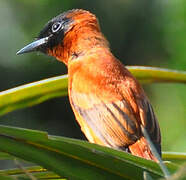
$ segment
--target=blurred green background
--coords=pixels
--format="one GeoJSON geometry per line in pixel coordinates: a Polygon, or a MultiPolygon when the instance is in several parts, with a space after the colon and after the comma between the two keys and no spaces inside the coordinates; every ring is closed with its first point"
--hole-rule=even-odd
{"type": "MultiPolygon", "coordinates": [[[[58,14],[70,9],[77,8],[81,8],[89,10],[97,15],[103,32],[109,41],[114,55],[122,61],[126,65],[144,65],[161,67],[182,70],[186,70],[186,1],[182,0],[151,0],[116,0],[112,1],[98,0],[91,1],[83,0],[23,0],[0,0],[0,89],[1,91],[34,81],[67,73],[67,69],[64,65],[53,58],[38,53],[31,53],[20,56],[16,56],[16,52],[34,39],[47,21],[58,14]]],[[[186,152],[186,86],[183,84],[149,84],[144,86],[153,106],[159,121],[162,133],[162,151],[177,151],[186,152]]],[[[21,127],[46,131],[50,134],[85,139],[85,138],[76,122],[68,101],[67,97],[50,100],[37,106],[12,112],[4,116],[0,117],[1,124],[6,124],[21,127]]],[[[1,168],[9,165],[9,161],[0,165],[1,168]]]]}

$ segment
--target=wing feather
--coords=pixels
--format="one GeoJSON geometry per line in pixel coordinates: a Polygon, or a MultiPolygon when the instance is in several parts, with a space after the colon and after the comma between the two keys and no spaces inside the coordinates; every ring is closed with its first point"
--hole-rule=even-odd
{"type": "MultiPolygon", "coordinates": [[[[71,103],[73,108],[75,111],[73,112],[78,112],[81,117],[85,120],[83,123],[86,123],[94,132],[96,136],[100,137],[104,143],[102,144],[116,148],[121,147],[128,147],[129,144],[133,144],[138,138],[140,134],[139,127],[139,125],[130,111],[130,109],[127,104],[124,100],[110,103],[106,103],[102,102],[98,104],[93,105],[92,108],[83,109],[83,108],[79,106],[71,99],[71,103]]],[[[82,96],[88,100],[93,98],[90,98],[86,95],[82,96]]],[[[76,97],[83,97],[79,94],[76,94],[76,97]]]]}
{"type": "Polygon", "coordinates": [[[142,134],[141,135],[140,123],[142,123],[147,130],[159,153],[161,154],[160,137],[160,132],[158,124],[152,108],[150,104],[146,98],[141,100],[134,96],[135,101],[139,106],[139,115],[140,121],[136,120],[136,116],[132,112],[132,108],[129,103],[123,99],[115,102],[107,103],[102,102],[99,100],[95,100],[97,97],[91,97],[91,94],[82,94],[71,92],[71,97],[75,97],[76,102],[78,97],[83,99],[88,102],[93,103],[92,100],[93,98],[95,102],[100,102],[92,105],[91,108],[85,108],[78,106],[72,98],[71,102],[73,109],[76,114],[76,117],[81,126],[88,127],[89,131],[91,128],[91,133],[84,133],[89,134],[87,138],[92,142],[119,149],[127,149],[130,145],[134,143],[141,138],[142,134]],[[80,123],[79,119],[83,119],[80,123]]]}

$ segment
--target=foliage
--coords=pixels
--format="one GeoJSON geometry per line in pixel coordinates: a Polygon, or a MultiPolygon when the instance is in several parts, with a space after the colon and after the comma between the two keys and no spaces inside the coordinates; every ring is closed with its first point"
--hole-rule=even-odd
{"type": "MultiPolygon", "coordinates": [[[[22,160],[31,162],[40,166],[35,166],[25,167],[19,163],[19,169],[0,170],[0,177],[2,180],[21,179],[74,179],[119,179],[154,179],[165,178],[158,164],[154,162],[140,158],[124,152],[78,140],[62,137],[49,135],[45,132],[0,125],[0,161],[7,159],[15,161],[17,158],[16,162],[22,160]]],[[[17,109],[23,108],[37,104],[51,98],[67,95],[67,76],[58,76],[60,77],[51,78],[37,82],[25,85],[5,91],[0,93],[0,114],[2,115],[17,109]]],[[[186,82],[186,73],[184,72],[155,68],[140,67],[128,67],[131,72],[143,83],[156,82],[186,82]]],[[[184,161],[186,163],[186,154],[182,153],[172,153],[168,152],[163,154],[163,159],[167,161],[165,163],[172,176],[169,178],[176,180],[186,178],[184,161]]]]}

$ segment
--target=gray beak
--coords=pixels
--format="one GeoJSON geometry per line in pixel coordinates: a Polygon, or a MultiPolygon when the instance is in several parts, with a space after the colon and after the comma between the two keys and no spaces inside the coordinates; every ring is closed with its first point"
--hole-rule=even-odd
{"type": "Polygon", "coordinates": [[[19,55],[25,53],[36,51],[37,51],[38,48],[43,45],[47,43],[49,38],[47,37],[40,39],[33,42],[29,44],[23,48],[19,50],[16,54],[19,55]]]}

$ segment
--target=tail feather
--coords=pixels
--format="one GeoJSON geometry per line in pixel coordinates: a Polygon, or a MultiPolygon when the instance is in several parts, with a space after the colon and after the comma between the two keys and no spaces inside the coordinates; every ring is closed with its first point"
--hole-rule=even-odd
{"type": "Polygon", "coordinates": [[[147,141],[144,137],[142,137],[137,141],[135,141],[137,142],[129,146],[129,149],[131,153],[132,154],[136,156],[138,156],[149,160],[153,160],[157,162],[158,162],[157,158],[153,155],[150,149],[149,145],[147,141]]]}

